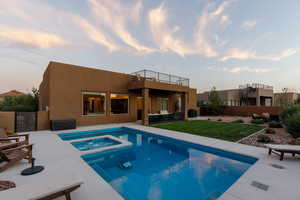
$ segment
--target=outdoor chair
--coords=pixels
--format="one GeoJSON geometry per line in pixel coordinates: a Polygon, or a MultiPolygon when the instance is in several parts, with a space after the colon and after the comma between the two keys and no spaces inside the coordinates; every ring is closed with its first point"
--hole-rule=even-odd
{"type": "Polygon", "coordinates": [[[0,152],[0,173],[4,171],[14,165],[18,162],[24,159],[27,159],[30,164],[32,160],[32,144],[29,145],[24,145],[13,148],[2,150],[0,152]]]}
{"type": "Polygon", "coordinates": [[[16,147],[24,145],[22,142],[10,142],[6,143],[0,143],[0,151],[12,148],[16,148],[16,147]]]}
{"type": "Polygon", "coordinates": [[[15,183],[10,181],[6,181],[0,180],[0,191],[9,190],[7,189],[15,188],[16,187],[15,183]]]}
{"type": "Polygon", "coordinates": [[[1,128],[0,129],[0,143],[12,143],[12,141],[17,142],[18,142],[23,145],[28,145],[29,143],[29,134],[14,134],[8,135],[5,129],[1,128]],[[24,140],[20,141],[20,138],[24,138],[24,140]]]}
{"type": "Polygon", "coordinates": [[[271,155],[273,153],[279,156],[280,156],[280,160],[283,160],[284,156],[285,153],[289,153],[293,155],[294,157],[296,153],[300,155],[300,145],[277,145],[267,144],[265,145],[269,150],[269,155],[271,155]]]}
{"type": "Polygon", "coordinates": [[[80,187],[83,183],[81,179],[75,174],[58,174],[56,175],[52,175],[43,180],[39,180],[22,185],[18,186],[17,187],[0,192],[0,198],[11,200],[53,200],[64,196],[66,200],[71,200],[71,193],[80,187]]]}

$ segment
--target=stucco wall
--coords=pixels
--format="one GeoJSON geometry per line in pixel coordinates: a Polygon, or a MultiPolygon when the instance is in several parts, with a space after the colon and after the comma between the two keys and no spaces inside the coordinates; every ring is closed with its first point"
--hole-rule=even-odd
{"type": "Polygon", "coordinates": [[[50,128],[49,113],[46,111],[38,111],[37,114],[37,130],[46,130],[50,128]]]}
{"type": "Polygon", "coordinates": [[[4,128],[8,130],[8,132],[13,133],[15,132],[15,112],[0,112],[0,127],[3,128],[4,128]]]}
{"type": "Polygon", "coordinates": [[[272,115],[279,115],[280,111],[281,111],[281,107],[273,106],[226,106],[224,111],[224,115],[241,116],[250,116],[255,113],[256,114],[268,113],[272,115]]]}

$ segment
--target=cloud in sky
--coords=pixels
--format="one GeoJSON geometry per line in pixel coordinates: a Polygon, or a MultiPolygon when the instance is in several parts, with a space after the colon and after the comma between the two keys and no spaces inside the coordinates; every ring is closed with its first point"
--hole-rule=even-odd
{"type": "Polygon", "coordinates": [[[224,57],[221,58],[221,61],[225,61],[230,59],[245,60],[253,59],[254,60],[264,60],[275,61],[279,61],[283,59],[291,56],[297,53],[297,50],[293,48],[286,49],[281,52],[277,54],[267,55],[257,55],[255,51],[239,50],[241,49],[235,48],[231,48],[233,49],[229,49],[229,50],[224,57]]]}
{"type": "Polygon", "coordinates": [[[167,10],[164,4],[161,4],[160,6],[149,11],[148,16],[150,30],[154,39],[155,43],[159,46],[159,50],[163,52],[173,52],[183,56],[190,54],[193,54],[194,52],[191,48],[186,45],[185,42],[175,37],[174,35],[179,28],[178,27],[174,27],[172,28],[168,27],[167,12],[167,10]]]}
{"type": "Polygon", "coordinates": [[[243,29],[248,30],[252,29],[253,28],[257,25],[257,22],[254,20],[248,20],[250,21],[245,21],[241,26],[243,29]]]}
{"type": "MultiPolygon", "coordinates": [[[[124,51],[128,52],[128,48],[134,52],[145,54],[156,52],[172,52],[181,56],[192,55],[199,55],[216,59],[218,61],[225,61],[230,59],[245,60],[261,60],[278,61],[293,55],[298,51],[296,49],[290,48],[283,50],[277,54],[260,55],[254,50],[243,50],[238,47],[226,48],[230,43],[230,39],[223,39],[222,31],[229,24],[233,24],[234,20],[230,19],[228,11],[234,0],[230,0],[222,1],[221,5],[210,1],[198,14],[196,27],[192,27],[191,30],[182,30],[178,24],[171,24],[170,13],[174,11],[163,3],[154,8],[145,8],[142,0],[136,0],[132,3],[124,2],[120,0],[86,0],[89,6],[90,11],[84,17],[74,12],[61,10],[46,3],[42,3],[31,0],[24,1],[20,0],[2,0],[0,3],[0,16],[9,16],[20,19],[17,23],[7,26],[2,25],[0,34],[1,43],[8,42],[31,48],[33,47],[46,49],[50,48],[65,47],[71,44],[85,43],[92,41],[102,46],[106,47],[109,52],[124,51]],[[149,44],[143,44],[145,38],[141,37],[137,38],[133,33],[130,28],[140,28],[149,28],[152,37],[145,39],[149,44]],[[178,32],[193,36],[191,41],[186,41],[178,36],[178,32]],[[20,22],[24,24],[26,28],[20,28],[20,22]],[[144,27],[146,21],[149,27],[144,27]],[[76,30],[80,26],[80,31],[76,30]],[[48,24],[45,28],[44,24],[48,24]]],[[[254,20],[250,20],[243,23],[243,27],[248,28],[253,27],[258,23],[254,20]]]]}
{"type": "Polygon", "coordinates": [[[237,66],[239,67],[231,67],[215,68],[211,68],[213,67],[208,68],[209,70],[216,71],[224,72],[235,73],[247,72],[258,73],[263,73],[270,72],[276,70],[273,68],[264,68],[250,67],[246,66],[242,67],[237,66]]]}
{"type": "Polygon", "coordinates": [[[84,18],[77,15],[73,15],[72,18],[74,22],[80,26],[82,31],[84,31],[89,38],[95,42],[105,46],[106,47],[107,47],[110,52],[112,52],[118,50],[120,47],[114,43],[111,39],[109,39],[103,31],[91,24],[85,19],[84,18]]]}
{"type": "Polygon", "coordinates": [[[226,8],[227,7],[234,1],[229,1],[225,1],[215,9],[212,11],[210,11],[212,5],[208,4],[198,19],[198,22],[197,27],[195,33],[195,38],[198,49],[199,54],[209,57],[215,57],[219,55],[219,54],[215,48],[210,43],[208,37],[207,39],[207,35],[215,35],[213,33],[209,33],[209,34],[207,32],[208,27],[214,23],[217,19],[221,24],[228,24],[229,22],[229,18],[227,15],[223,15],[226,8]]]}
{"type": "Polygon", "coordinates": [[[7,27],[0,27],[0,41],[2,38],[2,40],[18,45],[33,48],[49,49],[50,48],[67,46],[68,42],[58,35],[51,33],[36,30],[7,27]]]}
{"type": "MultiPolygon", "coordinates": [[[[101,22],[112,30],[116,36],[117,36],[126,44],[133,48],[140,53],[148,53],[153,52],[153,49],[149,47],[143,45],[138,42],[129,31],[127,28],[127,23],[132,19],[131,8],[127,8],[122,5],[120,1],[114,0],[115,1],[109,0],[104,0],[100,2],[96,0],[86,0],[89,4],[93,14],[97,21],[101,22]]],[[[134,5],[134,9],[136,13],[138,13],[142,6],[138,6],[134,5]]],[[[138,14],[134,14],[135,21],[139,20],[138,19],[138,14]]]]}

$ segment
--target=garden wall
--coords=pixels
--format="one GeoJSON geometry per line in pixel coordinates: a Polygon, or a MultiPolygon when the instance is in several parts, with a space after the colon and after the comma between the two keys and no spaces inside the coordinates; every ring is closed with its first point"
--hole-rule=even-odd
{"type": "MultiPolygon", "coordinates": [[[[0,112],[0,128],[4,128],[8,130],[9,133],[15,133],[15,112],[0,112]]],[[[46,130],[50,128],[49,115],[50,114],[46,111],[38,111],[37,114],[37,122],[36,126],[37,130],[46,130]]]]}
{"type": "Polygon", "coordinates": [[[14,133],[15,131],[15,112],[0,112],[0,128],[5,128],[10,133],[14,133]]]}
{"type": "Polygon", "coordinates": [[[37,114],[37,130],[45,130],[50,129],[50,126],[49,115],[48,111],[38,111],[37,114]]]}
{"type": "Polygon", "coordinates": [[[282,108],[277,106],[226,106],[224,111],[224,115],[239,116],[250,116],[255,113],[256,114],[268,113],[271,115],[279,115],[280,112],[282,108]]]}

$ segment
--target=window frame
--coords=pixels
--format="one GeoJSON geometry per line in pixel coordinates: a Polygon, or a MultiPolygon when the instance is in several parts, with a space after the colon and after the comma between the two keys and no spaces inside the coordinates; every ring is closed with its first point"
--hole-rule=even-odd
{"type": "Polygon", "coordinates": [[[111,116],[118,115],[129,115],[130,107],[129,109],[130,105],[130,95],[125,93],[110,93],[109,97],[110,99],[110,114],[111,116]],[[128,97],[127,101],[128,99],[127,113],[120,113],[116,114],[112,113],[112,102],[111,104],[112,100],[112,95],[118,95],[116,96],[120,95],[124,95],[128,96],[128,97]]]}
{"type": "Polygon", "coordinates": [[[81,94],[81,116],[84,117],[93,117],[102,116],[106,116],[107,112],[107,93],[105,92],[96,92],[82,91],[81,94]],[[84,95],[104,95],[104,113],[102,114],[89,114],[85,115],[84,112],[84,95]]]}

